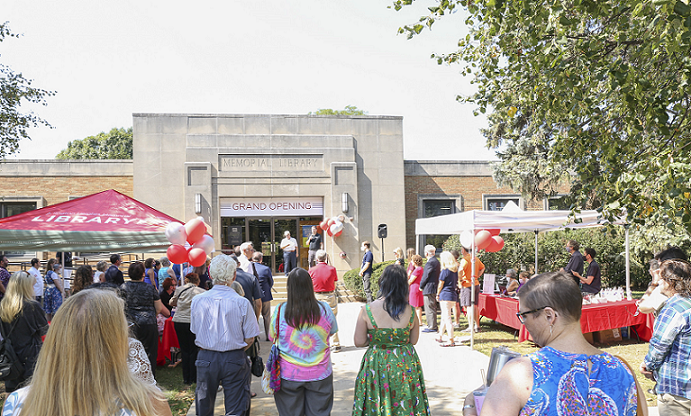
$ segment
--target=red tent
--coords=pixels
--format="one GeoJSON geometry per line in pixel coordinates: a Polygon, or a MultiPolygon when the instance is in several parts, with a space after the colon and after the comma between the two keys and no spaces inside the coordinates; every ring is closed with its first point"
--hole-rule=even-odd
{"type": "Polygon", "coordinates": [[[5,218],[0,219],[0,250],[15,251],[137,251],[160,249],[166,249],[170,244],[165,235],[166,226],[171,222],[179,221],[148,206],[114,190],[108,190],[99,193],[5,218]]]}

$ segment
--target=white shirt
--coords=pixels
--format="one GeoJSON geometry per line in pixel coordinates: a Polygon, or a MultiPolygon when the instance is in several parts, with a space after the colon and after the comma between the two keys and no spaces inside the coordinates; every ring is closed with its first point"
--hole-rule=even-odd
{"type": "Polygon", "coordinates": [[[100,276],[105,273],[104,272],[98,271],[96,271],[93,276],[93,282],[96,283],[100,283],[100,276]]]}
{"type": "Polygon", "coordinates": [[[296,251],[298,246],[297,241],[296,239],[291,237],[290,239],[286,238],[282,240],[280,245],[281,249],[285,252],[291,252],[296,251]]]}
{"type": "Polygon", "coordinates": [[[44,281],[39,270],[32,266],[28,271],[29,275],[34,276],[35,280],[33,287],[34,287],[34,296],[43,296],[44,290],[44,281]]]}
{"type": "Polygon", "coordinates": [[[192,333],[196,334],[196,345],[204,349],[221,352],[243,349],[246,345],[245,339],[254,338],[260,334],[257,320],[252,306],[247,299],[237,294],[234,290],[227,286],[218,284],[208,291],[193,298],[191,306],[191,313],[190,328],[192,333]]]}
{"type": "Polygon", "coordinates": [[[238,257],[239,265],[240,268],[244,271],[248,273],[252,273],[251,264],[251,263],[248,259],[243,253],[242,255],[238,257]]]}

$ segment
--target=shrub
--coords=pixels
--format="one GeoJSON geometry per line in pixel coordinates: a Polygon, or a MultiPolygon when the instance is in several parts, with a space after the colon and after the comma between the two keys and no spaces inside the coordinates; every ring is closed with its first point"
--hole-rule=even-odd
{"type": "MultiPolygon", "coordinates": [[[[348,271],[344,274],[343,279],[346,288],[353,292],[358,299],[362,301],[366,300],[366,298],[362,283],[362,279],[359,275],[360,268],[356,268],[348,271]]],[[[370,278],[370,284],[373,298],[377,298],[379,290],[378,282],[381,275],[386,267],[394,263],[394,260],[374,264],[372,274],[370,278]]],[[[427,260],[423,258],[423,267],[427,260]]],[[[405,263],[405,267],[408,268],[408,263],[405,263]]]]}

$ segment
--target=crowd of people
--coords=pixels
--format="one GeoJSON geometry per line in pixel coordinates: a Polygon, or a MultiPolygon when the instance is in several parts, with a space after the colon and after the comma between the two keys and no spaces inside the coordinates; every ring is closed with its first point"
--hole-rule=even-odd
{"type": "MultiPolygon", "coordinates": [[[[48,259],[42,275],[39,259],[32,259],[30,269],[9,274],[7,257],[0,256],[0,316],[2,335],[11,341],[22,365],[22,373],[4,383],[9,394],[2,415],[35,414],[81,414],[166,415],[171,413],[155,381],[160,318],[172,316],[181,351],[182,382],[196,385],[195,400],[198,415],[212,415],[218,388],[222,385],[226,414],[250,415],[252,352],[261,335],[278,346],[282,386],[273,393],[279,415],[330,415],[334,398],[331,354],[341,351],[338,329],[337,274],[318,240],[309,271],[295,266],[287,275],[287,301],[271,310],[273,275],[249,241],[230,255],[217,255],[201,267],[181,269],[165,258],[131,262],[125,282],[119,254],[97,264],[95,274],[90,265],[78,266],[67,298],[61,259],[48,259]]],[[[563,269],[534,276],[511,268],[496,282],[498,293],[519,298],[518,318],[540,349],[535,353],[509,361],[487,390],[481,412],[476,411],[472,393],[465,399],[464,415],[638,414],[645,408],[644,394],[631,368],[621,359],[594,348],[583,336],[580,323],[583,296],[600,291],[603,279],[592,248],[586,248],[584,257],[576,241],[565,243],[571,259],[563,269]]],[[[468,316],[469,326],[464,331],[480,331],[477,301],[485,266],[466,249],[442,252],[437,260],[436,247],[425,246],[426,263],[414,250],[394,250],[396,261],[382,270],[377,294],[364,292],[371,299],[363,306],[355,323],[354,346],[367,347],[355,383],[353,415],[430,415],[423,371],[415,346],[421,333],[434,333],[441,347],[454,347],[457,342],[453,333],[463,312],[468,316]],[[423,306],[427,325],[423,329],[423,306]]],[[[691,281],[691,265],[683,251],[674,247],[657,254],[650,263],[651,285],[638,304],[640,312],[655,314],[656,320],[648,352],[639,367],[640,374],[655,380],[660,415],[691,413],[691,281]]],[[[364,241],[360,275],[368,290],[374,262],[369,243],[364,241]]]]}

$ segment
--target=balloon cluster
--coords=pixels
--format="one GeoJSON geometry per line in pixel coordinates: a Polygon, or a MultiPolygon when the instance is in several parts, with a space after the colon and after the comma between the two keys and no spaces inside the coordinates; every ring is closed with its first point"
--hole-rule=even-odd
{"type": "Polygon", "coordinates": [[[323,230],[331,237],[338,237],[342,234],[344,227],[343,222],[346,218],[342,215],[330,218],[323,221],[319,224],[319,228],[323,230]]]}
{"type": "Polygon", "coordinates": [[[188,263],[195,267],[201,266],[205,263],[207,255],[214,251],[215,245],[213,238],[206,233],[206,227],[202,217],[198,217],[184,224],[176,222],[170,222],[166,228],[165,234],[171,245],[167,250],[167,257],[172,263],[179,264],[188,263]],[[189,249],[185,247],[185,242],[190,245],[189,249]]]}
{"type": "MultiPolygon", "coordinates": [[[[499,252],[504,246],[504,242],[503,238],[499,236],[500,230],[498,229],[483,230],[485,229],[476,231],[474,238],[476,247],[481,250],[483,249],[488,252],[499,252]]],[[[468,248],[472,246],[473,238],[473,231],[467,230],[460,233],[460,241],[463,246],[468,248]]]]}

